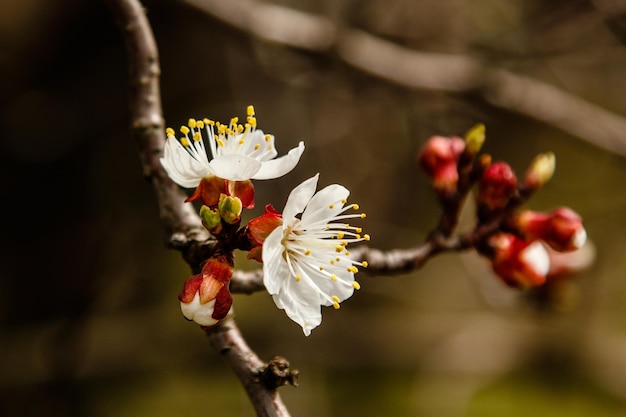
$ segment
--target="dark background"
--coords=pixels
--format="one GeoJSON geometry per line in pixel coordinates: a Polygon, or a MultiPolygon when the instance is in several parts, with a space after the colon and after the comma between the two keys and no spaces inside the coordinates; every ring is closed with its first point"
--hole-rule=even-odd
{"type": "MultiPolygon", "coordinates": [[[[301,387],[280,389],[293,416],[626,416],[626,291],[624,159],[543,123],[495,107],[475,95],[408,89],[363,73],[330,53],[307,52],[259,40],[179,1],[145,1],[161,54],[163,108],[168,125],[175,127],[195,116],[227,121],[254,103],[260,128],[275,135],[282,154],[303,139],[308,147],[295,171],[277,180],[256,183],[257,216],[268,201],[281,209],[291,188],[320,171],[320,186],[340,181],[368,214],[365,226],[373,245],[383,249],[420,244],[437,219],[438,207],[414,158],[419,147],[433,134],[460,134],[479,121],[487,124],[487,152],[510,163],[521,175],[534,154],[552,149],[558,157],[554,180],[529,203],[539,211],[566,204],[582,214],[598,256],[591,269],[543,290],[523,294],[504,287],[492,274],[487,263],[473,253],[440,255],[417,272],[394,277],[361,276],[362,290],[339,311],[325,310],[323,323],[308,339],[264,293],[235,297],[235,308],[244,336],[263,359],[280,353],[301,370],[301,387]]],[[[0,178],[2,189],[0,276],[0,414],[4,416],[253,416],[253,412],[238,382],[198,328],[182,320],[176,296],[189,271],[177,252],[166,249],[152,187],[142,179],[136,148],[129,135],[127,65],[123,43],[108,9],[99,1],[4,0],[0,5],[0,178]]],[[[590,1],[448,0],[442,1],[279,1],[288,7],[331,17],[335,23],[356,27],[411,49],[464,54],[544,81],[621,115],[626,112],[624,67],[626,60],[619,20],[606,18],[590,1]]],[[[238,267],[256,268],[240,256],[238,267]]]]}

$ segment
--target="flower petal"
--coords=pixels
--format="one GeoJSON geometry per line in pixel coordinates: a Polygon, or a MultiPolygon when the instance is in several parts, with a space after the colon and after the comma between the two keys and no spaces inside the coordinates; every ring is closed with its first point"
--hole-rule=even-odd
{"type": "Polygon", "coordinates": [[[197,323],[203,326],[211,326],[217,323],[218,321],[212,317],[215,305],[215,299],[205,304],[201,304],[198,291],[193,299],[190,303],[185,303],[181,302],[181,310],[183,314],[188,320],[192,320],[197,323]]]}
{"type": "Polygon", "coordinates": [[[253,175],[257,173],[261,167],[262,163],[253,158],[245,155],[233,154],[226,154],[218,157],[210,161],[209,165],[214,171],[216,176],[232,181],[244,181],[253,177],[253,175]]]}
{"type": "Polygon", "coordinates": [[[310,335],[312,329],[320,325],[322,320],[320,298],[318,293],[303,281],[297,281],[293,278],[286,281],[280,293],[272,296],[275,303],[279,308],[284,309],[289,318],[290,318],[301,326],[305,335],[310,335]]]}
{"type": "Polygon", "coordinates": [[[347,199],[350,193],[345,187],[337,184],[332,184],[319,191],[313,196],[302,214],[302,227],[306,229],[308,225],[326,219],[336,216],[343,209],[344,205],[341,201],[347,199]]]}
{"type": "Polygon", "coordinates": [[[260,180],[277,178],[282,176],[294,169],[298,162],[305,148],[304,143],[300,142],[298,146],[292,149],[285,155],[279,158],[265,161],[263,162],[261,168],[250,178],[260,180]]]}
{"type": "Polygon", "coordinates": [[[283,211],[283,228],[285,228],[297,214],[302,213],[312,196],[314,195],[318,180],[319,174],[316,175],[306,180],[292,190],[287,200],[287,202],[283,211]]]}
{"type": "Polygon", "coordinates": [[[283,229],[280,227],[276,227],[265,240],[263,244],[263,252],[262,256],[263,262],[263,273],[264,271],[263,281],[264,285],[269,293],[273,295],[278,293],[283,283],[290,275],[288,267],[283,257],[284,246],[280,243],[283,237],[283,229]]]}
{"type": "Polygon", "coordinates": [[[166,141],[164,149],[164,157],[160,159],[161,164],[172,180],[181,186],[187,188],[193,188],[197,186],[202,178],[211,173],[211,168],[208,164],[204,164],[194,158],[187,152],[182,144],[178,140],[173,137],[169,137],[166,141]]]}

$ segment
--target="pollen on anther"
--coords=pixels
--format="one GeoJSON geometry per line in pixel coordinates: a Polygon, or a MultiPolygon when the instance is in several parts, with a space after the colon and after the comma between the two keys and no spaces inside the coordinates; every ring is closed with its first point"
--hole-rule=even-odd
{"type": "Polygon", "coordinates": [[[335,295],[332,295],[331,298],[335,303],[339,303],[341,301],[339,297],[335,295]]]}
{"type": "Polygon", "coordinates": [[[367,268],[369,265],[367,261],[363,261],[361,264],[363,268],[367,268]]]}
{"type": "Polygon", "coordinates": [[[197,123],[195,119],[191,118],[188,121],[188,126],[191,128],[195,128],[197,125],[197,123]]]}
{"type": "Polygon", "coordinates": [[[358,227],[354,230],[358,233],[361,233],[362,232],[362,228],[358,227]]]}
{"type": "Polygon", "coordinates": [[[258,145],[257,143],[254,147],[254,149],[255,151],[259,149],[260,147],[259,143],[258,145]]]}
{"type": "Polygon", "coordinates": [[[311,250],[309,249],[308,249],[303,253],[307,256],[309,256],[311,254],[311,250]]]}
{"type": "Polygon", "coordinates": [[[201,132],[195,132],[193,136],[193,138],[194,140],[199,142],[202,138],[202,137],[200,133],[201,132]]]}
{"type": "Polygon", "coordinates": [[[356,273],[358,272],[358,268],[353,265],[347,268],[348,273],[349,272],[356,273]]]}
{"type": "Polygon", "coordinates": [[[188,139],[184,137],[180,139],[181,144],[186,147],[189,147],[190,145],[190,143],[188,139]]]}
{"type": "Polygon", "coordinates": [[[357,204],[353,204],[352,207],[354,210],[357,210],[361,207],[357,204]]]}
{"type": "Polygon", "coordinates": [[[181,126],[180,131],[182,133],[186,135],[190,132],[190,129],[186,126],[181,126]]]}
{"type": "Polygon", "coordinates": [[[347,202],[347,200],[346,199],[342,199],[341,202],[342,204],[346,204],[347,202]]]}
{"type": "Polygon", "coordinates": [[[175,130],[170,127],[168,127],[165,131],[167,136],[169,137],[170,136],[175,136],[175,130]]]}
{"type": "Polygon", "coordinates": [[[253,116],[255,113],[254,106],[252,105],[248,105],[247,108],[247,115],[249,116],[253,116]]]}
{"type": "Polygon", "coordinates": [[[301,280],[301,275],[299,274],[298,273],[295,277],[295,281],[298,282],[301,280]]]}
{"type": "Polygon", "coordinates": [[[361,287],[359,283],[355,281],[352,284],[353,287],[357,290],[359,290],[361,287]]]}
{"type": "Polygon", "coordinates": [[[197,128],[201,129],[204,128],[205,124],[203,121],[197,121],[196,124],[197,128]]]}
{"type": "Polygon", "coordinates": [[[333,281],[337,281],[338,279],[337,275],[333,274],[330,277],[331,280],[333,281]]]}
{"type": "Polygon", "coordinates": [[[366,218],[366,213],[361,213],[360,216],[362,218],[366,218]]]}
{"type": "Polygon", "coordinates": [[[329,209],[333,209],[334,208],[334,204],[330,204],[329,207],[329,209]]]}
{"type": "Polygon", "coordinates": [[[344,246],[340,245],[336,245],[335,248],[335,249],[337,253],[341,253],[344,249],[344,246]]]}
{"type": "Polygon", "coordinates": [[[319,270],[322,271],[325,269],[321,266],[319,266],[319,270]]]}
{"type": "Polygon", "coordinates": [[[266,142],[270,142],[271,140],[271,135],[267,134],[264,138],[266,142]]]}
{"type": "Polygon", "coordinates": [[[370,241],[370,236],[369,234],[365,234],[363,237],[364,240],[366,241],[370,241]]]}
{"type": "Polygon", "coordinates": [[[330,260],[330,264],[333,265],[335,264],[335,260],[330,260]]]}
{"type": "Polygon", "coordinates": [[[334,302],[333,305],[334,309],[340,309],[340,304],[338,302],[334,302]]]}
{"type": "Polygon", "coordinates": [[[344,232],[340,231],[337,234],[337,238],[339,239],[343,239],[344,235],[345,236],[344,232]]]}
{"type": "Polygon", "coordinates": [[[241,145],[242,145],[246,142],[245,141],[244,139],[240,139],[238,143],[241,145]]]}

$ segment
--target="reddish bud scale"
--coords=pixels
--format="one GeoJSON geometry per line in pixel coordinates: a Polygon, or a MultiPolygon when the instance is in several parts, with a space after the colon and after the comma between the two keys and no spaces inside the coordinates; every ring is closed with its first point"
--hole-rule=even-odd
{"type": "Polygon", "coordinates": [[[254,186],[250,180],[240,181],[230,181],[211,175],[201,179],[198,186],[194,191],[191,196],[186,199],[185,202],[202,201],[203,204],[209,207],[214,207],[218,205],[220,199],[220,195],[224,195],[236,197],[240,199],[243,207],[249,209],[254,207],[254,186]]]}
{"type": "Polygon", "coordinates": [[[418,158],[421,165],[425,172],[433,179],[433,188],[439,193],[449,194],[455,191],[458,181],[458,173],[457,166],[460,156],[465,148],[465,143],[460,137],[453,137],[449,138],[440,136],[433,136],[427,141],[418,158]]]}
{"type": "Polygon", "coordinates": [[[505,207],[509,201],[515,194],[517,190],[517,179],[511,167],[506,162],[494,162],[485,170],[479,182],[479,190],[477,198],[478,204],[490,210],[497,210],[505,207]]]}
{"type": "Polygon", "coordinates": [[[248,224],[246,232],[248,239],[253,246],[247,255],[248,259],[254,259],[262,263],[262,246],[266,238],[274,229],[282,224],[282,215],[275,210],[271,204],[265,206],[265,212],[263,215],[251,220],[248,224]]]}

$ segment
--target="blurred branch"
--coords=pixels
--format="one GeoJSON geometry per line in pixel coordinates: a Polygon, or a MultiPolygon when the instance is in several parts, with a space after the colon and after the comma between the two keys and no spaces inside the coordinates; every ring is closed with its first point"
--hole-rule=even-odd
{"type": "MultiPolygon", "coordinates": [[[[603,149],[626,157],[626,119],[547,83],[492,67],[470,56],[419,52],[406,48],[359,30],[338,28],[329,19],[280,6],[266,4],[249,0],[183,0],[187,3],[241,30],[254,35],[261,39],[278,43],[291,47],[324,53],[336,52],[340,58],[357,69],[409,88],[438,90],[457,93],[476,93],[492,105],[545,122],[603,149]]],[[[608,1],[596,0],[596,4],[608,1]]]]}
{"type": "MultiPolygon", "coordinates": [[[[119,24],[126,44],[130,70],[130,104],[132,133],[138,145],[144,176],[152,182],[157,196],[162,224],[170,236],[169,245],[180,250],[192,269],[197,270],[213,247],[208,234],[191,204],[184,204],[185,196],[175,183],[170,180],[159,161],[163,153],[165,138],[159,86],[159,76],[160,72],[158,52],[151,28],[141,4],[138,0],[106,0],[119,24]]],[[[232,367],[244,386],[253,404],[258,416],[288,417],[288,413],[274,387],[269,387],[254,378],[263,366],[259,358],[251,351],[236,326],[234,321],[231,317],[212,330],[207,331],[214,347],[228,358],[232,367]]]]}

